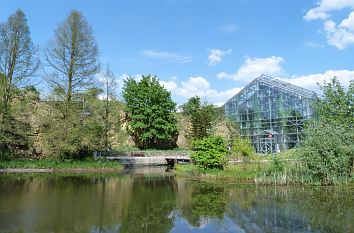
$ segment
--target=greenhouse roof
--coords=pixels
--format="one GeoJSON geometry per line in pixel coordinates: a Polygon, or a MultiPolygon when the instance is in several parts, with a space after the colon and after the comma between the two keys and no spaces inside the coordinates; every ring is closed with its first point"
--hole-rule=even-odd
{"type": "Polygon", "coordinates": [[[243,93],[248,88],[256,83],[260,83],[260,82],[268,85],[272,87],[276,87],[281,89],[285,91],[300,95],[307,98],[316,98],[316,93],[314,92],[298,86],[288,83],[272,77],[264,75],[261,75],[261,76],[255,79],[251,82],[245,87],[237,94],[235,95],[239,95],[243,93]]]}

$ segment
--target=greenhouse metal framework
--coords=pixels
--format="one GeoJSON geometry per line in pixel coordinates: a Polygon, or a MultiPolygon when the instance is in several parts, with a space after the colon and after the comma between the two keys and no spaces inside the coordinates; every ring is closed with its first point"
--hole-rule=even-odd
{"type": "Polygon", "coordinates": [[[304,122],[314,116],[313,102],[318,98],[315,93],[306,89],[296,86],[268,76],[262,75],[251,82],[237,94],[225,103],[225,115],[239,124],[241,136],[249,139],[257,153],[265,154],[270,153],[275,153],[298,146],[303,134],[304,122]]]}

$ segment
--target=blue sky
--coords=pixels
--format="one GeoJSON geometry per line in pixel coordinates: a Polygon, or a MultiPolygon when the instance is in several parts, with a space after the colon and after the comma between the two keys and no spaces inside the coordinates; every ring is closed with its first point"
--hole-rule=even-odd
{"type": "Polygon", "coordinates": [[[318,91],[317,83],[336,75],[344,86],[348,86],[350,80],[354,79],[354,0],[298,0],[294,1],[272,0],[153,0],[108,1],[60,0],[55,1],[39,0],[14,0],[8,1],[0,0],[0,22],[4,22],[17,8],[21,8],[26,14],[34,43],[43,47],[52,36],[56,25],[64,20],[72,9],[80,10],[93,28],[100,52],[100,60],[103,66],[108,62],[118,80],[123,80],[127,75],[139,78],[140,75],[151,74],[158,76],[164,86],[171,91],[174,101],[182,103],[192,96],[197,95],[212,103],[224,102],[235,94],[250,81],[262,74],[267,74],[306,88],[318,91]]]}

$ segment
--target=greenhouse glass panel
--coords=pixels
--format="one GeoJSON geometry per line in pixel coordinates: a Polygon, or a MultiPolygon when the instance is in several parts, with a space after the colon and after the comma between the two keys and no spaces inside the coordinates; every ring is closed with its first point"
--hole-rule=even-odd
{"type": "Polygon", "coordinates": [[[228,101],[224,105],[225,111],[225,115],[239,124],[242,137],[248,138],[258,153],[264,154],[271,153],[275,153],[298,146],[302,137],[304,124],[306,120],[314,117],[313,103],[317,98],[316,94],[312,91],[290,84],[268,76],[262,75],[254,80],[228,101]]]}

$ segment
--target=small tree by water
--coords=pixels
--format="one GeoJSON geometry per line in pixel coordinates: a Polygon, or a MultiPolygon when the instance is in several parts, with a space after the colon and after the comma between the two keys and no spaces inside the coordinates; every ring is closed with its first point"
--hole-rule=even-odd
{"type": "Polygon", "coordinates": [[[192,151],[191,157],[194,161],[197,166],[203,170],[212,169],[223,169],[226,164],[226,157],[227,153],[226,144],[222,137],[215,136],[211,136],[200,140],[197,140],[192,143],[192,147],[193,153],[192,151]]]}

